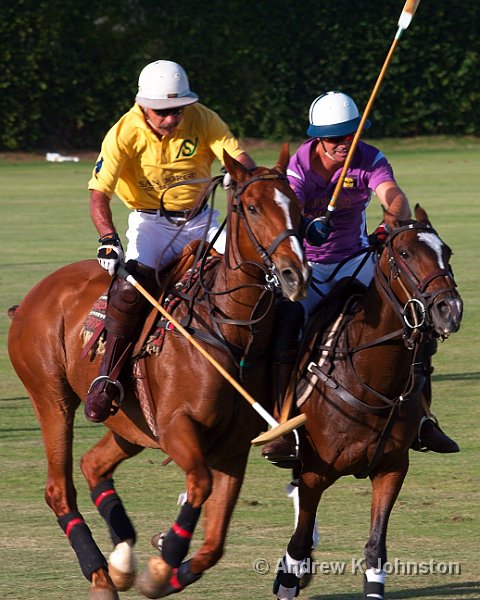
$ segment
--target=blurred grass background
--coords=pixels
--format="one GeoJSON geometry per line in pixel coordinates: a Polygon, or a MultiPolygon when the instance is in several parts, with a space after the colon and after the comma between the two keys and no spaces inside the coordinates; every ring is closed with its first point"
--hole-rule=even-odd
{"type": "MultiPolygon", "coordinates": [[[[434,409],[444,429],[460,443],[461,454],[448,456],[411,453],[411,468],[390,520],[388,546],[390,560],[460,562],[461,575],[390,576],[387,581],[387,599],[468,600],[480,599],[480,577],[478,573],[479,503],[479,387],[478,332],[480,323],[478,230],[480,207],[477,179],[480,160],[480,140],[473,138],[420,138],[375,142],[391,160],[398,182],[412,202],[423,205],[442,238],[453,248],[452,266],[466,307],[461,331],[441,345],[433,363],[434,409]]],[[[83,579],[75,557],[43,498],[46,471],[40,430],[27,396],[9,362],[6,346],[9,323],[6,310],[21,299],[35,282],[62,265],[96,255],[97,234],[89,218],[87,184],[96,155],[84,154],[79,163],[46,163],[43,156],[0,155],[0,185],[2,267],[0,271],[0,454],[3,472],[0,481],[0,565],[0,598],[12,600],[62,599],[87,596],[88,583],[83,579]]],[[[282,556],[291,532],[293,513],[283,490],[290,474],[263,462],[257,449],[253,449],[243,490],[232,521],[225,558],[199,582],[181,593],[184,599],[270,598],[273,575],[257,575],[251,565],[256,558],[265,558],[272,566],[282,556]]],[[[345,477],[326,493],[319,510],[321,542],[315,556],[318,561],[346,561],[346,575],[318,575],[300,598],[348,600],[361,597],[362,577],[351,573],[351,559],[361,560],[369,529],[370,483],[345,477]]],[[[115,483],[137,528],[141,567],[152,553],[149,541],[151,534],[170,526],[177,513],[176,498],[184,489],[183,476],[174,464],[162,468],[163,454],[149,450],[119,467],[115,483]]],[[[81,455],[102,436],[103,427],[87,423],[79,411],[75,432],[75,458],[79,505],[104,553],[111,549],[107,532],[91,501],[77,464],[81,455]]],[[[276,161],[280,145],[246,139],[245,144],[259,165],[272,166],[276,161]]],[[[120,234],[125,232],[127,212],[119,201],[113,201],[115,218],[120,234]]],[[[381,220],[379,202],[373,197],[368,212],[370,230],[381,220]]],[[[134,599],[142,597],[133,590],[121,596],[134,599]]],[[[42,348],[32,347],[32,352],[42,352],[42,348]]],[[[200,529],[193,547],[199,543],[200,529]]]]}

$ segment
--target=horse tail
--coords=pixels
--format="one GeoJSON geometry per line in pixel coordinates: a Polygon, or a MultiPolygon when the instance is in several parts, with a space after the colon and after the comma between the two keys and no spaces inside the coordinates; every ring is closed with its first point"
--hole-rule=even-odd
{"type": "Polygon", "coordinates": [[[17,305],[14,305],[8,309],[7,313],[11,320],[12,319],[13,319],[19,308],[19,307],[18,303],[17,305]]]}

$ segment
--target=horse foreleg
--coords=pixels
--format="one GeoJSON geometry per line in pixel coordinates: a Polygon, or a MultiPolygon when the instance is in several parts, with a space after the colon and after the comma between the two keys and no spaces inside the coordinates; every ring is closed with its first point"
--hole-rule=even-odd
{"type": "Polygon", "coordinates": [[[385,572],[383,568],[387,559],[386,542],[387,529],[390,514],[397,498],[408,470],[409,461],[407,452],[400,465],[396,465],[395,470],[381,471],[376,472],[371,476],[372,488],[371,521],[370,536],[365,548],[365,556],[367,569],[365,573],[364,600],[370,600],[374,598],[378,600],[383,600],[384,590],[385,572]]]}
{"type": "Polygon", "coordinates": [[[133,584],[135,577],[136,560],[133,549],[136,539],[135,530],[114,487],[113,474],[115,470],[121,462],[140,453],[144,448],[131,443],[110,431],[81,458],[81,469],[90,489],[93,502],[108,526],[114,549],[109,558],[109,573],[118,591],[128,590],[133,584]]]}
{"type": "Polygon", "coordinates": [[[200,574],[190,570],[190,561],[182,562],[188,552],[192,536],[200,516],[202,506],[209,496],[212,488],[212,477],[203,455],[196,427],[191,418],[184,414],[177,414],[171,421],[163,436],[163,446],[165,451],[186,474],[187,500],[183,504],[175,522],[162,539],[161,552],[162,556],[150,558],[147,569],[137,578],[136,587],[149,598],[159,598],[179,591],[199,578],[200,574]]]}
{"type": "Polygon", "coordinates": [[[298,494],[299,498],[298,515],[296,529],[287,547],[286,552],[278,568],[273,589],[279,600],[291,600],[298,595],[300,588],[306,587],[312,575],[310,561],[316,523],[317,508],[323,491],[334,482],[313,473],[305,472],[300,476],[298,494]]]}

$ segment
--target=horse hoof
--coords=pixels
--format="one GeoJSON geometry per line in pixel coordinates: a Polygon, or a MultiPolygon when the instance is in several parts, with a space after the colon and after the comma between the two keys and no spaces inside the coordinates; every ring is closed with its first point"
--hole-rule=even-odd
{"type": "Polygon", "coordinates": [[[300,578],[299,583],[299,588],[300,590],[304,589],[309,585],[310,585],[313,575],[312,566],[314,563],[314,558],[311,554],[309,562],[310,566],[309,570],[304,573],[300,578]]]}
{"type": "Polygon", "coordinates": [[[135,571],[130,573],[125,573],[120,571],[110,564],[109,567],[109,573],[112,580],[115,586],[118,591],[126,591],[130,589],[134,584],[136,575],[135,571]]]}
{"type": "Polygon", "coordinates": [[[89,590],[88,600],[121,600],[116,590],[112,590],[104,588],[99,588],[92,585],[89,590]]]}
{"type": "Polygon", "coordinates": [[[303,574],[299,581],[299,586],[300,590],[302,590],[306,588],[311,582],[313,574],[310,572],[303,574]]]}
{"type": "Polygon", "coordinates": [[[132,544],[126,541],[117,544],[114,550],[110,555],[109,559],[108,570],[110,577],[118,591],[126,591],[131,588],[135,580],[136,572],[136,559],[132,544]]]}
{"type": "Polygon", "coordinates": [[[163,597],[169,583],[172,572],[172,568],[160,557],[151,557],[148,561],[148,567],[137,577],[135,586],[138,591],[148,598],[155,599],[163,597]]]}
{"type": "Polygon", "coordinates": [[[164,532],[160,532],[151,537],[151,544],[155,550],[158,550],[161,556],[162,552],[163,540],[164,540],[166,533],[164,532]]]}

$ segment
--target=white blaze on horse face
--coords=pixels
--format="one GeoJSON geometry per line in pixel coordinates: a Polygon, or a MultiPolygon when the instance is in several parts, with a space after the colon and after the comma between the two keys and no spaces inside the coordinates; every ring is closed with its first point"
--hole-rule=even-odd
{"type": "MultiPolygon", "coordinates": [[[[275,189],[275,201],[277,204],[283,211],[285,215],[286,225],[286,229],[293,229],[293,225],[291,220],[289,208],[290,203],[290,199],[284,194],[277,189],[275,189]]],[[[303,250],[298,240],[295,236],[290,236],[289,239],[291,245],[294,252],[298,257],[301,263],[303,260],[303,250]]]]}
{"type": "Polygon", "coordinates": [[[441,269],[445,269],[445,267],[442,256],[442,252],[443,244],[436,234],[432,233],[420,232],[418,235],[418,239],[423,242],[427,244],[436,254],[438,259],[438,263],[441,269]]]}

